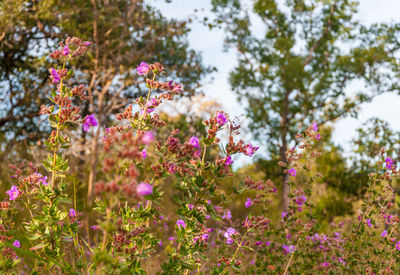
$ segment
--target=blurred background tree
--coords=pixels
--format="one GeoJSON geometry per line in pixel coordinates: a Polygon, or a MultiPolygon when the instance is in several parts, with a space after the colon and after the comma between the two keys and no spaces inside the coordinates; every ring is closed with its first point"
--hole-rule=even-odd
{"type": "MultiPolygon", "coordinates": [[[[274,162],[279,161],[287,162],[285,151],[296,143],[295,136],[301,126],[316,122],[320,125],[350,115],[356,117],[360,104],[371,100],[374,96],[387,92],[399,92],[399,63],[398,56],[400,44],[399,40],[400,24],[376,24],[369,26],[363,25],[355,19],[358,1],[340,0],[331,1],[321,0],[288,0],[284,1],[266,0],[254,0],[249,2],[237,0],[211,0],[217,18],[211,26],[222,26],[226,31],[226,46],[236,48],[238,55],[238,64],[230,75],[230,83],[239,100],[246,105],[246,114],[249,119],[249,127],[254,136],[268,148],[267,159],[274,162]],[[253,32],[251,22],[255,18],[263,24],[265,30],[263,34],[253,32]],[[356,93],[350,89],[355,82],[364,84],[365,89],[356,93]],[[251,11],[245,8],[250,5],[251,11]]],[[[281,169],[280,174],[283,180],[282,189],[282,209],[288,210],[289,176],[281,169]]]]}
{"type": "MultiPolygon", "coordinates": [[[[161,61],[168,71],[166,75],[184,84],[185,88],[184,96],[191,96],[195,88],[201,87],[201,78],[214,69],[202,63],[200,55],[189,47],[187,37],[189,30],[186,21],[168,20],[150,1],[138,0],[119,1],[113,0],[70,0],[66,1],[56,0],[5,0],[0,3],[0,131],[3,143],[0,163],[6,163],[5,158],[19,159],[10,153],[16,145],[28,147],[45,137],[50,130],[40,124],[39,109],[40,105],[46,103],[48,92],[56,87],[50,84],[48,69],[52,64],[46,55],[68,36],[76,36],[94,43],[93,51],[85,58],[80,60],[79,69],[70,81],[75,84],[82,83],[87,84],[89,95],[93,96],[93,100],[82,107],[82,116],[94,112],[101,126],[108,125],[114,120],[114,115],[135,98],[144,93],[144,86],[139,85],[135,73],[136,66],[142,61],[151,62],[161,61]]],[[[81,159],[80,166],[88,162],[90,167],[88,195],[91,197],[92,186],[96,176],[98,141],[103,127],[99,127],[89,136],[79,128],[75,137],[80,139],[80,146],[75,147],[73,153],[81,159]]],[[[25,150],[24,159],[29,159],[29,150],[25,150]]],[[[77,169],[82,175],[85,171],[77,169]]]]}

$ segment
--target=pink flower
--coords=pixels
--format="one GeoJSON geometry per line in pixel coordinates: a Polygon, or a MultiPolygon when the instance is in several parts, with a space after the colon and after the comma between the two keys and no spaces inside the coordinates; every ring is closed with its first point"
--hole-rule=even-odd
{"type": "Polygon", "coordinates": [[[58,70],[56,70],[53,68],[52,67],[50,71],[51,73],[51,77],[53,81],[53,83],[58,83],[60,81],[60,77],[57,71],[58,70]]]}
{"type": "Polygon", "coordinates": [[[299,196],[301,197],[297,197],[295,201],[297,205],[303,205],[303,202],[304,204],[307,200],[307,198],[303,195],[299,196]]]}
{"type": "Polygon", "coordinates": [[[245,203],[245,207],[248,208],[252,205],[252,202],[250,198],[247,198],[246,202],[245,203]]]}
{"type": "Polygon", "coordinates": [[[321,138],[320,134],[318,132],[315,136],[316,140],[320,140],[321,138]]]}
{"type": "Polygon", "coordinates": [[[288,213],[286,212],[282,212],[281,214],[281,218],[284,219],[288,213]]]}
{"type": "Polygon", "coordinates": [[[72,217],[76,217],[76,211],[75,210],[71,208],[69,211],[69,215],[72,219],[72,217]]]}
{"type": "Polygon", "coordinates": [[[154,132],[148,131],[146,132],[145,132],[143,136],[141,138],[142,143],[145,144],[149,144],[153,142],[155,137],[153,133],[154,132]]]}
{"type": "Polygon", "coordinates": [[[143,149],[142,152],[142,158],[145,159],[146,159],[147,155],[147,153],[145,149],[143,149]]]}
{"type": "Polygon", "coordinates": [[[226,166],[231,166],[229,165],[233,164],[232,158],[229,154],[225,159],[225,162],[224,162],[226,166]]]}
{"type": "Polygon", "coordinates": [[[244,154],[251,157],[259,148],[260,147],[251,146],[253,145],[249,144],[246,147],[245,152],[244,154]]]}
{"type": "Polygon", "coordinates": [[[136,191],[138,195],[143,196],[149,195],[153,193],[153,186],[147,183],[141,183],[136,187],[136,191]]]}
{"type": "Polygon", "coordinates": [[[217,119],[217,123],[222,126],[225,125],[228,121],[225,115],[223,114],[225,113],[219,112],[218,111],[217,119]]]}
{"type": "Polygon", "coordinates": [[[393,160],[389,157],[388,158],[387,157],[385,161],[387,169],[392,169],[392,165],[394,164],[393,160]]]}
{"type": "Polygon", "coordinates": [[[397,242],[395,246],[397,250],[399,250],[400,252],[400,241],[398,242],[397,242]]]}
{"type": "Polygon", "coordinates": [[[236,230],[233,228],[229,227],[225,233],[224,232],[224,236],[227,240],[226,242],[227,244],[231,244],[233,243],[233,239],[232,236],[236,234],[236,230]]]}
{"type": "Polygon", "coordinates": [[[383,230],[382,234],[381,232],[381,237],[385,238],[386,236],[387,238],[388,234],[387,230],[383,230]]]}
{"type": "Polygon", "coordinates": [[[224,216],[223,214],[222,219],[227,219],[227,220],[232,218],[231,211],[229,210],[226,211],[228,212],[224,213],[224,216]]]}
{"type": "Polygon", "coordinates": [[[180,219],[179,220],[178,219],[176,223],[179,229],[180,227],[181,229],[181,225],[184,229],[186,226],[186,225],[185,221],[184,221],[180,219]]]}
{"type": "Polygon", "coordinates": [[[19,190],[18,190],[17,186],[13,185],[12,185],[11,189],[6,192],[9,196],[9,200],[15,200],[20,194],[19,190]]]}
{"type": "Polygon", "coordinates": [[[199,146],[199,138],[195,136],[192,136],[189,141],[189,144],[193,146],[194,148],[198,148],[199,146]]]}
{"type": "Polygon", "coordinates": [[[290,176],[295,177],[297,172],[295,168],[291,168],[291,170],[290,168],[288,172],[290,176]]]}
{"type": "Polygon", "coordinates": [[[139,66],[137,67],[137,71],[138,75],[144,75],[148,73],[149,69],[149,67],[147,63],[145,62],[141,62],[139,66]]]}
{"type": "Polygon", "coordinates": [[[370,219],[366,219],[367,226],[370,227],[372,226],[371,221],[370,219]]]}
{"type": "Polygon", "coordinates": [[[295,249],[294,245],[288,245],[290,246],[284,245],[282,245],[283,251],[284,249],[285,254],[289,253],[293,253],[295,250],[295,249]]]}
{"type": "Polygon", "coordinates": [[[68,55],[70,51],[68,46],[64,46],[62,53],[65,57],[66,56],[68,55]]]}
{"type": "Polygon", "coordinates": [[[19,248],[20,248],[20,241],[16,240],[13,242],[13,246],[19,248]]]}
{"type": "Polygon", "coordinates": [[[82,44],[84,46],[88,46],[92,44],[94,42],[87,41],[82,44]]]}
{"type": "Polygon", "coordinates": [[[48,184],[47,180],[47,176],[43,176],[39,181],[41,184],[47,186],[48,184]]]}
{"type": "Polygon", "coordinates": [[[313,123],[311,126],[312,130],[316,132],[318,131],[318,124],[317,123],[313,123]]]}
{"type": "Polygon", "coordinates": [[[89,115],[85,117],[85,121],[83,125],[83,129],[85,132],[89,131],[90,127],[98,126],[98,122],[94,115],[95,114],[90,114],[92,115],[89,115]]]}
{"type": "Polygon", "coordinates": [[[345,262],[340,256],[338,260],[339,262],[340,263],[344,265],[346,264],[346,260],[345,262]]]}

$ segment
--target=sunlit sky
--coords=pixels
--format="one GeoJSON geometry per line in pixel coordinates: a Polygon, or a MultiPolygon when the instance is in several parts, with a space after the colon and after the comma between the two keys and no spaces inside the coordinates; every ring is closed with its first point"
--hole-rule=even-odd
{"type": "MultiPolygon", "coordinates": [[[[236,101],[236,96],[231,90],[228,80],[229,72],[236,66],[236,54],[234,49],[224,53],[223,48],[224,31],[215,29],[211,30],[199,23],[195,22],[190,25],[191,31],[189,35],[189,41],[192,48],[202,53],[204,63],[217,67],[218,71],[212,75],[214,79],[207,82],[203,88],[205,93],[208,98],[213,98],[223,104],[225,110],[231,114],[236,115],[244,114],[244,108],[236,101]]],[[[392,128],[396,130],[400,130],[400,119],[398,118],[400,106],[400,95],[394,94],[384,94],[374,99],[371,103],[362,104],[358,119],[347,118],[341,119],[334,124],[335,130],[333,136],[334,142],[341,145],[344,149],[349,149],[349,141],[356,136],[356,129],[370,117],[378,117],[389,122],[392,128]]],[[[358,17],[362,23],[366,24],[396,21],[400,22],[400,0],[360,0],[359,11],[358,17]]],[[[162,0],[156,0],[155,3],[167,17],[171,17],[179,19],[183,19],[195,14],[200,18],[204,16],[211,16],[209,0],[174,0],[169,5],[162,0]],[[193,11],[197,9],[197,14],[193,11]]],[[[257,26],[256,20],[253,28],[257,33],[257,29],[262,30],[262,26],[257,26]]],[[[364,87],[356,87],[356,89],[361,89],[364,87]]]]}

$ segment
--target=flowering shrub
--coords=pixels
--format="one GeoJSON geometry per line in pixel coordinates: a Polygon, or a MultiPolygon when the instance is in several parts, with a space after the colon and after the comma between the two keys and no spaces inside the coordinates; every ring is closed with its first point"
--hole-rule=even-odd
{"type": "Polygon", "coordinates": [[[253,156],[259,148],[237,138],[239,127],[224,111],[219,111],[203,122],[208,132],[202,136],[182,136],[177,128],[164,139],[157,135],[166,124],[155,111],[158,106],[183,91],[183,86],[172,81],[162,82],[156,79],[165,70],[160,63],[150,64],[143,62],[137,67],[137,72],[149,89],[146,97],[140,97],[122,113],[116,115],[118,123],[105,129],[103,144],[106,154],[101,163],[105,178],[95,184],[96,201],[92,210],[76,204],[74,183],[67,180],[68,160],[63,156],[71,145],[66,129],[82,124],[83,132],[100,125],[94,113],[81,119],[79,108],[73,105],[76,97],[88,101],[85,85],[68,88],[67,81],[72,74],[71,61],[84,55],[92,43],[69,37],[50,57],[60,63],[49,70],[56,88],[49,96],[53,106],[41,106],[41,114],[46,115],[53,130],[46,142],[49,155],[38,168],[34,165],[9,165],[15,172],[13,177],[14,183],[6,193],[0,211],[1,251],[0,268],[2,272],[27,271],[36,274],[152,274],[159,272],[166,274],[224,274],[232,272],[259,274],[342,274],[347,272],[359,274],[399,273],[400,237],[398,216],[394,212],[396,206],[395,187],[399,175],[394,160],[383,151],[375,172],[370,175],[368,192],[356,216],[333,222],[326,229],[315,217],[313,206],[312,185],[318,176],[311,173],[312,160],[319,156],[313,145],[321,138],[317,124],[313,124],[301,134],[297,134],[297,145],[286,152],[288,163],[279,163],[291,177],[291,187],[289,209],[277,215],[271,212],[271,203],[279,197],[273,181],[255,181],[249,177],[233,184],[233,193],[227,194],[221,183],[223,179],[232,176],[232,165],[237,155],[253,156]],[[247,218],[241,220],[235,219],[225,201],[245,191],[248,196],[241,204],[247,218]],[[221,130],[228,133],[227,143],[215,158],[209,153],[211,149],[217,150],[222,143],[219,137],[221,130]],[[176,204],[175,215],[163,205],[171,199],[176,204]],[[22,223],[15,223],[14,217],[19,213],[27,212],[22,223]],[[310,175],[309,180],[301,183],[301,173],[310,175]]]}

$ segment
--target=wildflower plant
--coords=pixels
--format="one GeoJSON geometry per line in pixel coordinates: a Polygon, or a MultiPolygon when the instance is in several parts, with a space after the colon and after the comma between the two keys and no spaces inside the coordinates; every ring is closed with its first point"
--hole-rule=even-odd
{"type": "Polygon", "coordinates": [[[121,113],[117,114],[114,125],[107,125],[102,139],[104,152],[101,166],[103,178],[95,184],[96,199],[92,210],[79,205],[75,197],[75,183],[68,180],[69,166],[65,153],[71,145],[66,128],[88,130],[99,125],[95,113],[82,118],[78,107],[73,105],[74,99],[88,100],[84,85],[68,87],[68,79],[72,74],[72,62],[86,53],[91,43],[74,37],[66,40],[49,57],[58,62],[48,71],[55,88],[48,96],[53,105],[41,107],[41,114],[47,115],[52,131],[46,143],[49,154],[42,164],[10,165],[14,172],[13,183],[5,194],[0,213],[1,251],[0,266],[1,272],[9,272],[27,270],[33,274],[167,274],[227,274],[232,272],[252,274],[324,274],[400,272],[398,265],[400,246],[399,217],[391,210],[397,207],[395,189],[398,173],[395,161],[382,150],[375,172],[370,175],[368,191],[356,216],[332,222],[326,229],[315,216],[312,185],[322,176],[312,172],[313,160],[321,154],[313,149],[321,138],[318,125],[314,123],[296,136],[296,146],[285,151],[286,162],[279,162],[289,177],[290,192],[288,209],[278,213],[272,202],[278,198],[277,189],[272,181],[255,181],[249,176],[233,184],[229,194],[221,182],[233,175],[232,165],[240,154],[251,158],[259,148],[238,138],[240,127],[224,111],[218,111],[202,122],[206,130],[204,134],[194,133],[184,136],[179,129],[173,129],[164,139],[160,133],[167,126],[156,109],[165,101],[172,100],[184,90],[184,86],[174,81],[162,82],[157,78],[166,72],[161,64],[141,62],[137,68],[138,76],[148,88],[147,94],[138,98],[121,113]],[[229,209],[229,200],[244,192],[247,198],[241,204],[243,219],[229,209]],[[17,212],[29,212],[21,223],[15,223],[13,218],[17,212]],[[219,138],[222,131],[229,135],[226,141],[219,138]],[[172,200],[175,206],[171,209],[164,206],[172,200]],[[211,155],[211,149],[219,153],[211,155]]]}

